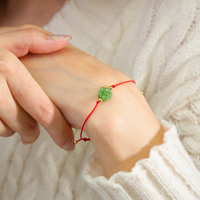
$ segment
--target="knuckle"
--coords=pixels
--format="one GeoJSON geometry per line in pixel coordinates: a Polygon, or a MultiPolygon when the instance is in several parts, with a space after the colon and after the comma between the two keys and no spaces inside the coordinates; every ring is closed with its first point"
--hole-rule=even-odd
{"type": "Polygon", "coordinates": [[[15,131],[11,130],[6,130],[8,131],[4,131],[0,132],[0,137],[9,137],[15,134],[15,131]]]}
{"type": "MultiPolygon", "coordinates": [[[[1,94],[4,94],[0,96],[0,101],[1,109],[1,113],[7,113],[11,110],[9,110],[10,108],[8,104],[9,104],[7,100],[6,101],[6,96],[4,91],[3,90],[5,89],[0,87],[0,90],[1,94]]],[[[10,114],[12,114],[11,112],[10,114]]]]}
{"type": "Polygon", "coordinates": [[[14,73],[15,68],[13,64],[12,66],[13,55],[10,52],[6,50],[1,48],[0,51],[0,74],[4,74],[4,75],[12,73],[14,73]]]}
{"type": "Polygon", "coordinates": [[[32,24],[25,24],[21,26],[21,29],[27,29],[32,28],[36,28],[36,26],[32,24]]]}
{"type": "Polygon", "coordinates": [[[55,111],[53,105],[52,105],[49,103],[41,103],[39,106],[39,111],[37,112],[38,116],[36,117],[40,120],[38,121],[43,125],[48,125],[52,123],[55,117],[55,111]]]}
{"type": "Polygon", "coordinates": [[[14,73],[13,70],[14,72],[14,68],[11,67],[11,65],[9,65],[6,61],[0,60],[0,74],[7,75],[14,73]]]}
{"type": "Polygon", "coordinates": [[[7,137],[11,136],[16,132],[11,129],[0,119],[0,137],[7,137]]]}
{"type": "Polygon", "coordinates": [[[24,39],[29,41],[30,39],[31,38],[32,38],[36,35],[37,31],[35,28],[28,28],[21,31],[22,36],[24,39]]]}
{"type": "Polygon", "coordinates": [[[15,49],[22,51],[23,51],[27,52],[28,50],[29,45],[25,43],[18,43],[15,45],[15,49]]]}
{"type": "Polygon", "coordinates": [[[27,126],[30,131],[28,132],[36,132],[38,129],[38,125],[36,121],[34,119],[33,121],[27,124],[27,126]]]}
{"type": "Polygon", "coordinates": [[[25,82],[25,83],[19,90],[14,93],[14,92],[12,93],[15,99],[19,100],[24,97],[24,95],[28,96],[31,92],[34,87],[33,85],[33,81],[31,77],[29,80],[25,82]]]}
{"type": "Polygon", "coordinates": [[[27,32],[30,36],[34,36],[37,31],[37,30],[33,28],[29,28],[28,27],[27,32]]]}
{"type": "Polygon", "coordinates": [[[28,124],[28,130],[25,130],[27,131],[25,132],[29,134],[24,135],[21,138],[24,144],[26,144],[33,143],[38,137],[40,133],[40,129],[38,127],[37,122],[34,126],[33,124],[28,124]]]}

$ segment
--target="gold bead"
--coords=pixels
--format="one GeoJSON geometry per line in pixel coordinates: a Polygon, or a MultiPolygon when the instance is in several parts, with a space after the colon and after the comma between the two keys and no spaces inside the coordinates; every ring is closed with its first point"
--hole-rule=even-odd
{"type": "Polygon", "coordinates": [[[77,141],[75,139],[73,143],[76,145],[77,143],[77,141]]]}
{"type": "Polygon", "coordinates": [[[146,93],[143,91],[140,92],[144,95],[146,93]]]}
{"type": "Polygon", "coordinates": [[[114,88],[111,86],[108,87],[112,90],[114,88]]]}
{"type": "Polygon", "coordinates": [[[99,101],[102,102],[104,100],[101,98],[99,98],[99,101]]]}

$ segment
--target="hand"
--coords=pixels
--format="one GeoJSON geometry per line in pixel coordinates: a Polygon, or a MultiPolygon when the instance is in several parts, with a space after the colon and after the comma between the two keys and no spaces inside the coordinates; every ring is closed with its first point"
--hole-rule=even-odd
{"type": "MultiPolygon", "coordinates": [[[[113,89],[113,97],[107,101],[100,104],[87,122],[84,130],[94,144],[107,177],[120,170],[129,171],[139,159],[148,157],[148,153],[154,145],[161,144],[164,132],[139,89],[133,83],[125,84],[113,89]]],[[[101,62],[95,58],[79,50],[71,45],[68,45],[67,47],[57,52],[46,55],[36,55],[30,54],[20,59],[35,79],[55,104],[61,111],[71,126],[75,128],[81,128],[84,121],[95,105],[95,103],[98,99],[97,95],[101,87],[119,83],[131,79],[124,74],[101,62]]]]}
{"type": "Polygon", "coordinates": [[[34,78],[39,84],[54,103],[61,111],[71,126],[78,129],[82,127],[83,122],[93,107],[98,99],[97,95],[101,86],[109,85],[130,79],[124,74],[105,64],[101,62],[95,58],[76,48],[69,44],[68,43],[67,47],[59,51],[49,54],[38,55],[34,54],[29,54],[24,57],[20,58],[20,59],[34,78]]]}
{"type": "Polygon", "coordinates": [[[12,135],[17,131],[20,135],[23,143],[25,144],[33,142],[39,136],[39,129],[37,123],[38,122],[45,128],[57,145],[63,148],[63,144],[72,139],[73,141],[73,134],[71,128],[55,105],[51,101],[40,87],[17,57],[23,56],[30,52],[39,54],[52,52],[65,47],[68,42],[69,37],[59,36],[54,36],[38,27],[30,25],[26,25],[21,27],[8,27],[0,28],[0,136],[7,137],[12,135]]]}

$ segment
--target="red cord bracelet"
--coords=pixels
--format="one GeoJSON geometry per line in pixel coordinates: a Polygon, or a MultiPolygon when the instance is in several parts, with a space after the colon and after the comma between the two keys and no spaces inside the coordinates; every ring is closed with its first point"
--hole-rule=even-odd
{"type": "MultiPolygon", "coordinates": [[[[78,140],[74,140],[74,144],[76,144],[80,141],[82,140],[86,142],[86,141],[90,141],[90,138],[82,138],[82,135],[84,127],[87,121],[93,113],[99,104],[100,102],[105,101],[106,101],[112,97],[112,95],[111,90],[116,87],[123,84],[133,82],[135,85],[135,81],[131,80],[123,82],[122,82],[115,85],[112,85],[109,87],[108,88],[104,87],[101,88],[98,95],[99,99],[96,103],[95,107],[93,109],[87,117],[84,122],[81,129],[80,135],[80,139],[78,140]]],[[[141,91],[142,94],[144,94],[144,91],[141,91]]]]}

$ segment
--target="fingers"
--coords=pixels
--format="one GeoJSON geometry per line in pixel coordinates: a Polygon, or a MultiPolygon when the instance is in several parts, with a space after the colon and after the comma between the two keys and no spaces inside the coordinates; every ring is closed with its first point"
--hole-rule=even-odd
{"type": "Polygon", "coordinates": [[[12,136],[15,132],[16,131],[13,131],[10,127],[6,125],[2,119],[0,119],[0,136],[3,137],[8,137],[12,136]]]}
{"type": "MultiPolygon", "coordinates": [[[[35,28],[22,29],[16,30],[15,31],[13,27],[13,31],[7,32],[0,34],[0,47],[8,50],[14,54],[18,57],[24,56],[25,55],[29,52],[34,53],[47,53],[59,50],[60,49],[65,47],[70,39],[71,39],[71,36],[60,36],[50,35],[46,33],[42,32],[38,30],[39,28],[35,29],[35,28]]],[[[6,27],[4,30],[5,31],[6,27]]]]}
{"type": "Polygon", "coordinates": [[[0,101],[1,108],[0,111],[0,115],[2,124],[0,132],[0,135],[6,137],[10,136],[17,132],[20,134],[22,142],[25,144],[31,143],[36,140],[40,133],[38,125],[36,121],[16,103],[11,94],[5,79],[3,78],[5,77],[0,76],[0,94],[1,92],[0,101]]]}
{"type": "Polygon", "coordinates": [[[36,120],[46,129],[57,145],[68,150],[72,150],[74,146],[73,142],[74,136],[70,126],[69,126],[59,110],[55,107],[51,101],[34,80],[25,68],[15,56],[19,57],[23,56],[29,52],[36,53],[47,53],[55,51],[65,47],[71,37],[67,36],[52,35],[47,31],[39,27],[32,25],[26,25],[19,27],[6,27],[0,28],[0,75],[4,75],[6,82],[0,85],[5,94],[1,96],[0,101],[4,103],[3,109],[0,110],[0,135],[5,137],[13,135],[16,131],[19,133],[24,144],[33,142],[39,136],[39,129],[36,120]],[[13,55],[5,50],[6,49],[14,54],[13,55]],[[6,83],[10,87],[6,89],[6,83]],[[3,99],[6,95],[7,99],[3,99]]]}
{"type": "MultiPolygon", "coordinates": [[[[0,116],[3,120],[11,129],[20,131],[22,138],[25,138],[25,133],[21,129],[27,121],[26,120],[32,124],[33,122],[27,115],[20,110],[20,107],[24,109],[28,113],[39,123],[43,126],[50,135],[56,144],[61,147],[70,140],[73,141],[65,149],[69,150],[74,148],[73,139],[73,133],[71,128],[64,118],[60,111],[55,106],[44,92],[37,83],[32,77],[27,70],[23,65],[13,54],[8,51],[4,49],[0,49],[0,61],[0,74],[4,75],[6,83],[7,83],[13,97],[19,105],[9,102],[10,106],[6,106],[17,110],[22,113],[21,117],[16,115],[17,111],[16,111],[13,116],[7,116],[10,111],[5,109],[3,117],[0,116]],[[8,122],[9,117],[13,117],[12,119],[16,121],[16,124],[8,122]],[[18,119],[21,119],[21,125],[20,123],[18,119]]],[[[34,134],[30,133],[31,137],[26,138],[26,140],[30,141],[34,134]]],[[[37,128],[33,128],[33,132],[36,133],[37,128]]]]}
{"type": "Polygon", "coordinates": [[[40,27],[30,24],[25,24],[25,25],[14,27],[9,26],[7,27],[0,27],[0,34],[13,31],[21,30],[26,29],[31,29],[29,28],[35,29],[41,32],[45,33],[49,35],[51,35],[53,34],[40,27]]]}

